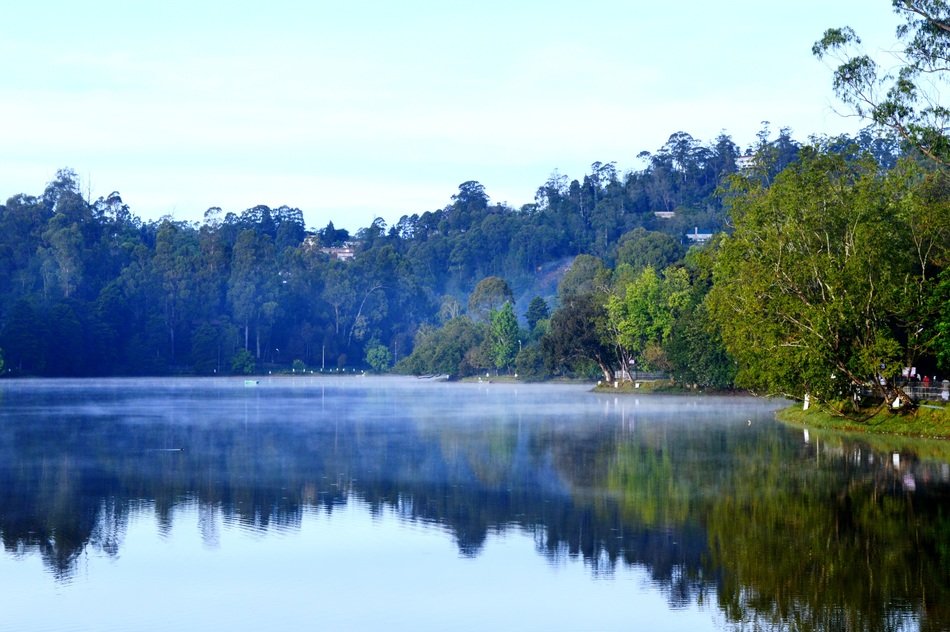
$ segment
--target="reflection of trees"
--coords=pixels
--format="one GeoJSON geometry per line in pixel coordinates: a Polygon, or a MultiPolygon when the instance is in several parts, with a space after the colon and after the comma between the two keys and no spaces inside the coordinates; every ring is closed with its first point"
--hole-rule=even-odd
{"type": "Polygon", "coordinates": [[[676,463],[668,448],[657,450],[648,445],[627,443],[617,445],[617,452],[606,481],[607,489],[615,494],[623,516],[629,522],[653,526],[678,525],[686,522],[690,506],[691,494],[689,477],[674,474],[674,468],[683,466],[676,463]]]}
{"type": "MultiPolygon", "coordinates": [[[[785,625],[802,630],[842,629],[847,630],[897,629],[919,616],[922,629],[943,629],[950,621],[947,604],[950,599],[950,517],[945,512],[950,495],[946,486],[928,486],[913,493],[904,492],[901,474],[877,454],[877,467],[867,463],[876,456],[853,445],[821,447],[825,464],[804,462],[801,468],[789,472],[781,455],[788,448],[768,443],[740,463],[712,505],[708,521],[712,564],[722,572],[717,598],[729,619],[747,624],[785,625]]],[[[917,473],[932,474],[923,465],[917,473]]]]}
{"type": "Polygon", "coordinates": [[[595,574],[610,574],[617,564],[644,566],[675,607],[716,593],[726,617],[737,623],[770,627],[866,629],[885,627],[910,611],[935,629],[950,623],[948,489],[939,470],[904,458],[898,471],[888,455],[848,442],[823,443],[820,454],[793,434],[769,424],[687,423],[648,417],[620,426],[607,408],[578,421],[551,414],[522,422],[514,408],[447,421],[446,413],[459,403],[422,400],[401,412],[384,393],[360,392],[360,417],[338,417],[339,408],[291,398],[276,418],[259,395],[226,396],[193,413],[194,402],[169,400],[167,418],[90,414],[61,415],[0,426],[0,532],[8,553],[38,552],[58,577],[68,576],[86,546],[113,556],[120,550],[130,513],[152,510],[162,531],[170,531],[176,507],[195,506],[203,543],[216,547],[221,522],[258,530],[298,528],[306,511],[331,512],[355,496],[375,513],[391,511],[406,520],[442,525],[451,530],[463,555],[477,555],[490,533],[517,530],[532,536],[540,553],[554,560],[564,557],[582,558],[595,574]],[[915,492],[906,491],[907,475],[916,477],[915,492]]]}

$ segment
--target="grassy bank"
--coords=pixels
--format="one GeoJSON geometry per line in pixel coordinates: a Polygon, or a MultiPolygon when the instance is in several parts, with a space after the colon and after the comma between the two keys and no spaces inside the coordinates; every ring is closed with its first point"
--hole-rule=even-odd
{"type": "Polygon", "coordinates": [[[614,383],[602,382],[598,382],[594,389],[595,392],[604,393],[639,393],[666,392],[674,386],[671,380],[640,380],[635,382],[627,381],[617,383],[615,388],[614,383]]]}
{"type": "Polygon", "coordinates": [[[746,391],[710,389],[702,388],[689,388],[676,383],[672,380],[640,380],[620,382],[615,387],[613,382],[598,382],[594,388],[594,392],[615,394],[620,393],[634,394],[651,393],[658,393],[674,395],[692,395],[696,396],[707,395],[748,395],[746,391]]]}
{"type": "Polygon", "coordinates": [[[950,407],[928,404],[914,411],[897,413],[882,409],[868,419],[860,421],[834,415],[817,407],[804,412],[799,404],[779,411],[775,414],[780,421],[804,427],[873,434],[896,435],[914,437],[950,439],[950,407]]]}
{"type": "Polygon", "coordinates": [[[457,381],[463,383],[502,384],[538,384],[542,383],[547,384],[568,384],[572,385],[583,384],[591,384],[591,379],[571,378],[559,377],[542,379],[538,380],[532,379],[526,379],[512,375],[492,375],[486,376],[482,375],[480,376],[470,376],[458,379],[457,381]]]}

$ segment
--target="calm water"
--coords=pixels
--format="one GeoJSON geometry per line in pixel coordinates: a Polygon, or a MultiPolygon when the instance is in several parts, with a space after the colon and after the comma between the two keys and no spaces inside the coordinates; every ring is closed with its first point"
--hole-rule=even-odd
{"type": "Polygon", "coordinates": [[[855,439],[788,428],[771,421],[776,404],[753,399],[596,395],[579,386],[450,385],[413,379],[285,378],[246,388],[241,380],[2,381],[0,394],[0,630],[261,630],[278,628],[344,630],[593,630],[642,629],[949,630],[950,624],[950,447],[945,443],[855,439]]]}

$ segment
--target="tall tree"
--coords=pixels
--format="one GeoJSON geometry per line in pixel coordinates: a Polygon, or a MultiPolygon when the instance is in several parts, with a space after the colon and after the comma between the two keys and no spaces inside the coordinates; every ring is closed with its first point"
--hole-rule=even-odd
{"type": "Polygon", "coordinates": [[[585,363],[593,363],[607,382],[614,380],[614,370],[616,366],[616,355],[606,335],[606,323],[607,315],[602,298],[599,294],[590,293],[572,296],[569,302],[561,306],[552,316],[549,331],[542,337],[541,344],[546,365],[554,372],[567,370],[574,371],[581,369],[585,363]]]}
{"type": "Polygon", "coordinates": [[[253,230],[245,229],[239,235],[233,251],[228,291],[228,299],[231,304],[235,319],[244,329],[244,348],[249,351],[249,331],[253,323],[255,331],[255,358],[261,359],[261,333],[262,318],[273,311],[273,307],[263,310],[266,304],[275,302],[277,277],[274,267],[273,247],[269,235],[259,235],[253,230]]]}
{"type": "Polygon", "coordinates": [[[170,358],[175,361],[177,353],[176,338],[184,322],[196,320],[198,306],[208,297],[200,295],[198,284],[200,263],[199,258],[199,245],[196,232],[189,226],[165,220],[159,229],[156,239],[155,254],[153,263],[154,269],[160,277],[164,296],[164,314],[169,337],[170,358]]]}
{"type": "Polygon", "coordinates": [[[601,259],[591,255],[581,254],[576,257],[558,284],[558,294],[562,303],[570,301],[573,297],[590,294],[594,292],[600,291],[606,287],[608,272],[601,259]]]}
{"type": "Polygon", "coordinates": [[[514,295],[506,280],[496,276],[490,276],[481,280],[476,286],[469,297],[468,306],[469,315],[475,320],[487,320],[491,312],[499,308],[506,302],[514,302],[514,295]]]}
{"type": "Polygon", "coordinates": [[[529,304],[526,314],[526,318],[529,330],[533,332],[540,321],[547,319],[550,315],[548,304],[541,296],[535,296],[529,304]]]}
{"type": "Polygon", "coordinates": [[[945,231],[950,222],[950,196],[925,193],[945,178],[939,174],[927,174],[914,164],[904,162],[898,170],[882,175],[871,157],[856,162],[812,148],[805,151],[801,162],[782,172],[770,188],[744,181],[750,188],[732,199],[735,234],[725,239],[715,265],[715,286],[709,295],[710,307],[727,348],[740,365],[737,380],[742,386],[831,402],[869,384],[885,401],[910,401],[896,383],[902,367],[915,365],[923,353],[931,353],[935,338],[934,277],[946,263],[949,244],[945,231]]]}
{"type": "Polygon", "coordinates": [[[520,345],[520,332],[511,302],[505,302],[500,310],[492,310],[490,314],[490,340],[492,359],[497,370],[508,369],[514,360],[520,345]]]}
{"type": "MultiPolygon", "coordinates": [[[[660,277],[653,268],[648,266],[631,282],[623,286],[609,296],[607,302],[607,326],[623,366],[631,370],[637,367],[663,369],[658,366],[649,366],[646,360],[648,349],[659,350],[669,337],[674,323],[689,303],[690,288],[686,271],[680,267],[667,268],[660,277]]],[[[658,361],[654,355],[654,365],[658,361]]]]}
{"type": "Polygon", "coordinates": [[[861,48],[861,38],[849,27],[830,28],[811,50],[819,59],[830,58],[836,63],[833,82],[835,93],[859,115],[894,131],[933,160],[944,165],[950,164],[950,143],[946,131],[950,125],[950,109],[941,103],[941,85],[947,82],[950,57],[950,5],[944,0],[892,0],[893,9],[903,21],[896,29],[897,36],[904,44],[903,54],[894,56],[884,68],[861,48]]]}

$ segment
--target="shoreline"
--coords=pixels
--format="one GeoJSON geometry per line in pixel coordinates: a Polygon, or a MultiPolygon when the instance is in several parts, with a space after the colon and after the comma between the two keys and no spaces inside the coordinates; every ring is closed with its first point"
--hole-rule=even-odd
{"type": "Polygon", "coordinates": [[[822,429],[854,434],[940,440],[945,441],[950,440],[950,407],[927,406],[918,408],[910,413],[894,413],[885,409],[880,410],[863,422],[833,415],[818,408],[804,412],[799,404],[776,411],[775,416],[778,421],[796,427],[822,429]]]}

